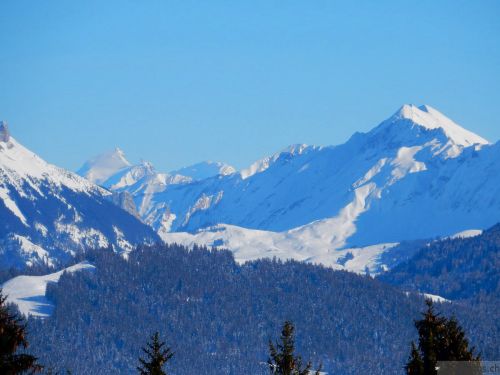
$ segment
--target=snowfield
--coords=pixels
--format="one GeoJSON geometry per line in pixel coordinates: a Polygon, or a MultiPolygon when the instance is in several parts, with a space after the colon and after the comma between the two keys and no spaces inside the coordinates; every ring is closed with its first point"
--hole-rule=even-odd
{"type": "MultiPolygon", "coordinates": [[[[284,260],[291,259],[317,264],[321,264],[335,269],[352,271],[358,273],[369,273],[373,275],[378,273],[384,269],[384,265],[381,261],[381,256],[399,243],[390,243],[374,245],[361,248],[349,248],[340,250],[336,249],[334,239],[328,239],[328,227],[323,227],[313,230],[316,236],[311,236],[308,231],[295,230],[283,232],[274,232],[248,229],[229,225],[219,225],[193,234],[182,232],[163,234],[164,242],[181,244],[188,247],[196,245],[229,249],[233,252],[236,261],[241,263],[262,258],[276,258],[284,260]],[[318,235],[321,228],[327,231],[322,235],[318,235]]],[[[318,225],[314,223],[310,226],[318,225]]]]}
{"type": "Polygon", "coordinates": [[[83,270],[92,270],[96,267],[87,262],[82,262],[58,272],[41,276],[18,276],[6,282],[2,285],[3,293],[7,298],[7,302],[16,304],[22,314],[26,316],[30,315],[43,318],[50,316],[53,310],[54,306],[51,301],[48,300],[45,295],[48,283],[57,283],[64,272],[72,273],[83,270]]]}

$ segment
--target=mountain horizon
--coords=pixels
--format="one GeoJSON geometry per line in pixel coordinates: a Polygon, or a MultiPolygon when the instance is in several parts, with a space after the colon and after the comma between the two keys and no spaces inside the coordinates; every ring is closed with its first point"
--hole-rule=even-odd
{"type": "MultiPolygon", "coordinates": [[[[399,116],[413,121],[421,126],[433,129],[439,128],[448,133],[457,143],[462,145],[483,144],[490,144],[490,142],[482,137],[462,127],[433,107],[427,104],[420,105],[408,104],[403,104],[395,113],[381,123],[387,122],[390,119],[399,116]]],[[[124,168],[133,164],[138,165],[127,160],[125,152],[118,146],[114,146],[114,148],[93,157],[85,162],[76,172],[81,175],[88,175],[88,170],[99,161],[104,162],[108,160],[123,158],[124,165],[119,164],[115,166],[115,173],[124,168]]],[[[271,158],[281,152],[287,152],[294,148],[307,147],[329,147],[329,145],[309,145],[301,143],[297,143],[288,146],[276,153],[264,157],[245,167],[241,168],[238,172],[249,173],[258,163],[267,158],[271,158]]],[[[211,164],[222,164],[236,171],[238,171],[225,161],[219,161],[205,160],[192,165],[184,166],[168,172],[170,174],[178,174],[182,175],[182,170],[204,163],[211,164]]],[[[377,126],[371,128],[372,132],[377,126]]],[[[93,178],[89,178],[95,182],[97,181],[93,178]]],[[[144,163],[142,160],[139,164],[144,163]]]]}
{"type": "MultiPolygon", "coordinates": [[[[500,151],[500,143],[492,144],[483,138],[463,128],[430,106],[403,105],[395,113],[366,133],[354,133],[345,144],[333,146],[292,145],[239,171],[224,162],[203,162],[167,173],[158,172],[150,162],[130,163],[120,147],[86,161],[78,173],[86,178],[72,183],[84,192],[86,184],[146,224],[165,242],[225,247],[233,251],[238,262],[272,256],[317,262],[336,268],[363,272],[367,269],[375,274],[388,265],[382,259],[402,241],[453,235],[462,231],[484,229],[496,223],[500,209],[498,200],[478,201],[478,192],[483,191],[489,196],[498,196],[500,183],[490,169],[499,167],[492,164],[500,151]],[[449,215],[455,216],[453,222],[446,220],[449,215]]],[[[42,160],[35,155],[16,163],[8,154],[22,149],[11,136],[7,123],[2,122],[1,133],[4,146],[0,167],[6,170],[37,178],[35,182],[60,173],[74,179],[73,174],[61,169],[42,172],[46,164],[42,161],[37,162],[41,167],[31,167],[32,160],[42,160]]],[[[46,254],[46,247],[52,246],[37,235],[23,236],[21,249],[28,247],[33,254],[46,254]]],[[[4,203],[8,211],[27,226],[19,204],[4,193],[4,203]]],[[[95,245],[107,243],[97,230],[95,245]]],[[[5,241],[14,249],[19,238],[13,237],[5,241]]],[[[11,231],[7,230],[4,238],[9,238],[11,231]]]]}
{"type": "MultiPolygon", "coordinates": [[[[173,173],[158,173],[150,163],[120,166],[102,185],[114,191],[125,191],[131,194],[141,217],[167,242],[225,247],[234,250],[237,260],[243,261],[266,256],[290,257],[363,272],[367,268],[374,272],[386,266],[379,259],[401,241],[452,235],[466,230],[483,229],[496,223],[499,207],[496,201],[477,205],[483,209],[470,211],[471,191],[498,191],[496,178],[491,176],[489,164],[497,157],[500,147],[465,129],[429,105],[418,106],[406,104],[367,133],[356,133],[344,144],[333,146],[312,146],[297,144],[259,160],[239,171],[230,168],[230,174],[216,168],[202,178],[182,175],[182,168],[173,173]],[[469,178],[481,171],[485,172],[481,177],[469,178]],[[450,222],[444,218],[454,214],[455,220],[450,222]],[[354,258],[341,264],[346,256],[354,258]],[[430,192],[425,185],[435,187],[430,192]]],[[[86,163],[91,173],[99,174],[100,165],[86,163]]],[[[220,161],[218,166],[228,166],[220,161]]]]}

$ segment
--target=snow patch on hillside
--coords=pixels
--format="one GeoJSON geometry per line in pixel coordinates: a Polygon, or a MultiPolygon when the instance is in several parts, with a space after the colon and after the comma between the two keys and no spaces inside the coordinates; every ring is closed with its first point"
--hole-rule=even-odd
{"type": "Polygon", "coordinates": [[[0,187],[0,200],[2,200],[6,207],[26,226],[28,226],[27,220],[15,202],[10,198],[8,190],[1,186],[0,187]]]}
{"type": "Polygon", "coordinates": [[[404,178],[407,174],[411,173],[415,173],[427,170],[425,163],[415,160],[415,155],[424,148],[421,146],[415,146],[413,147],[401,147],[397,153],[397,157],[390,163],[394,167],[391,173],[393,177],[391,181],[391,184],[398,180],[404,178]]]}
{"type": "Polygon", "coordinates": [[[66,235],[71,241],[78,245],[88,246],[94,248],[104,248],[108,246],[109,242],[105,235],[100,231],[94,228],[82,228],[78,226],[71,223],[64,223],[60,220],[54,223],[55,226],[58,233],[66,235]]]}
{"type": "Polygon", "coordinates": [[[427,293],[422,293],[423,296],[427,299],[433,300],[431,301],[435,303],[440,303],[451,302],[451,301],[445,298],[438,295],[431,294],[427,293]]]}
{"type": "Polygon", "coordinates": [[[71,273],[82,270],[91,270],[96,268],[92,265],[85,261],[51,274],[40,276],[18,276],[6,282],[2,286],[3,292],[7,297],[7,302],[16,304],[22,314],[26,316],[30,315],[38,317],[45,318],[51,315],[54,308],[53,303],[45,296],[48,283],[57,283],[64,272],[71,273]]]}
{"type": "Polygon", "coordinates": [[[127,254],[130,252],[134,249],[134,246],[129,242],[125,239],[125,235],[124,234],[118,227],[114,226],[113,225],[113,230],[115,234],[116,237],[116,241],[119,247],[125,253],[123,254],[127,254]]]}
{"type": "MultiPolygon", "coordinates": [[[[441,296],[427,293],[417,293],[417,295],[419,295],[425,298],[426,299],[430,299],[432,302],[437,303],[451,303],[452,301],[441,296]]],[[[414,292],[407,292],[409,291],[405,292],[406,296],[409,297],[413,294],[414,296],[414,292]]]]}
{"type": "Polygon", "coordinates": [[[448,237],[450,239],[461,239],[475,237],[481,235],[483,232],[483,230],[473,229],[469,229],[471,230],[465,230],[457,233],[453,235],[448,237]]]}
{"type": "Polygon", "coordinates": [[[30,259],[34,259],[37,258],[44,261],[48,266],[53,266],[53,259],[51,259],[49,253],[44,249],[40,246],[35,244],[25,237],[20,235],[14,234],[13,238],[19,242],[20,246],[20,250],[22,254],[24,254],[27,259],[29,259],[26,263],[29,266],[33,265],[33,263],[30,259]]]}

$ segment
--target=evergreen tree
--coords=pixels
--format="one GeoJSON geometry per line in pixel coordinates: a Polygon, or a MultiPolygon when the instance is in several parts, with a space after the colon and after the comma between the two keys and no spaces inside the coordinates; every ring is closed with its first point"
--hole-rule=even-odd
{"type": "Polygon", "coordinates": [[[15,314],[11,313],[6,305],[6,298],[0,290],[0,374],[7,375],[12,375],[24,373],[35,373],[41,371],[42,367],[36,363],[38,358],[25,353],[20,354],[16,354],[19,349],[25,349],[29,346],[26,337],[26,327],[20,318],[15,314]]]}
{"type": "Polygon", "coordinates": [[[455,317],[453,317],[447,321],[445,327],[445,341],[442,349],[439,354],[440,357],[450,361],[478,361],[481,357],[474,355],[475,348],[473,346],[470,350],[468,340],[465,336],[465,333],[458,323],[455,317]]]}
{"type": "MultiPolygon", "coordinates": [[[[283,326],[280,341],[274,345],[270,340],[269,345],[270,356],[267,362],[271,375],[310,375],[313,363],[309,362],[303,368],[302,357],[295,355],[295,342],[294,331],[295,329],[293,325],[290,321],[286,321],[283,326]]],[[[318,375],[321,370],[321,366],[316,370],[315,374],[318,375]]]]}
{"type": "Polygon", "coordinates": [[[427,309],[423,314],[423,319],[415,321],[415,327],[417,328],[419,336],[418,350],[413,342],[409,360],[405,368],[408,375],[433,375],[437,374],[436,366],[438,361],[460,361],[475,362],[479,363],[480,357],[474,354],[474,348],[469,348],[469,343],[462,328],[455,318],[448,319],[435,312],[432,300],[426,300],[427,309]]]}
{"type": "Polygon", "coordinates": [[[163,370],[163,367],[174,355],[170,348],[166,347],[165,349],[165,342],[161,342],[159,337],[159,333],[157,331],[151,338],[151,342],[147,343],[147,347],[142,348],[147,357],[145,359],[139,358],[141,366],[137,368],[141,375],[164,375],[168,374],[163,370]]]}
{"type": "Polygon", "coordinates": [[[408,375],[420,375],[424,373],[424,365],[421,357],[417,347],[416,346],[414,342],[412,342],[412,348],[410,356],[409,361],[405,367],[406,371],[408,375]]]}

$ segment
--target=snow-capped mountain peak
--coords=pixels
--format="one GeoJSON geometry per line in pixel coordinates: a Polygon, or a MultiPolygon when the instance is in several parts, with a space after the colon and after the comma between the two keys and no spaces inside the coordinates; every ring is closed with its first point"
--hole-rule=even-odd
{"type": "Polygon", "coordinates": [[[82,176],[95,183],[101,184],[120,171],[131,166],[131,163],[127,160],[123,151],[119,148],[115,148],[114,150],[103,153],[91,159],[84,164],[77,173],[82,176]]]}
{"type": "Polygon", "coordinates": [[[434,130],[439,129],[455,144],[459,146],[468,147],[474,145],[481,145],[490,144],[487,140],[476,134],[470,131],[465,129],[443,114],[429,105],[424,105],[418,106],[405,104],[390,118],[385,123],[404,123],[404,120],[409,120],[413,125],[417,125],[428,130],[434,130]]]}
{"type": "MultiPolygon", "coordinates": [[[[48,163],[16,141],[11,135],[5,122],[2,122],[0,129],[0,177],[6,182],[16,187],[18,193],[22,196],[26,196],[25,189],[29,187],[32,188],[41,180],[51,180],[52,183],[58,186],[63,186],[74,191],[85,192],[97,191],[101,194],[109,194],[92,183],[85,179],[75,174],[48,163]]],[[[0,189],[2,184],[0,180],[0,189]]]]}

